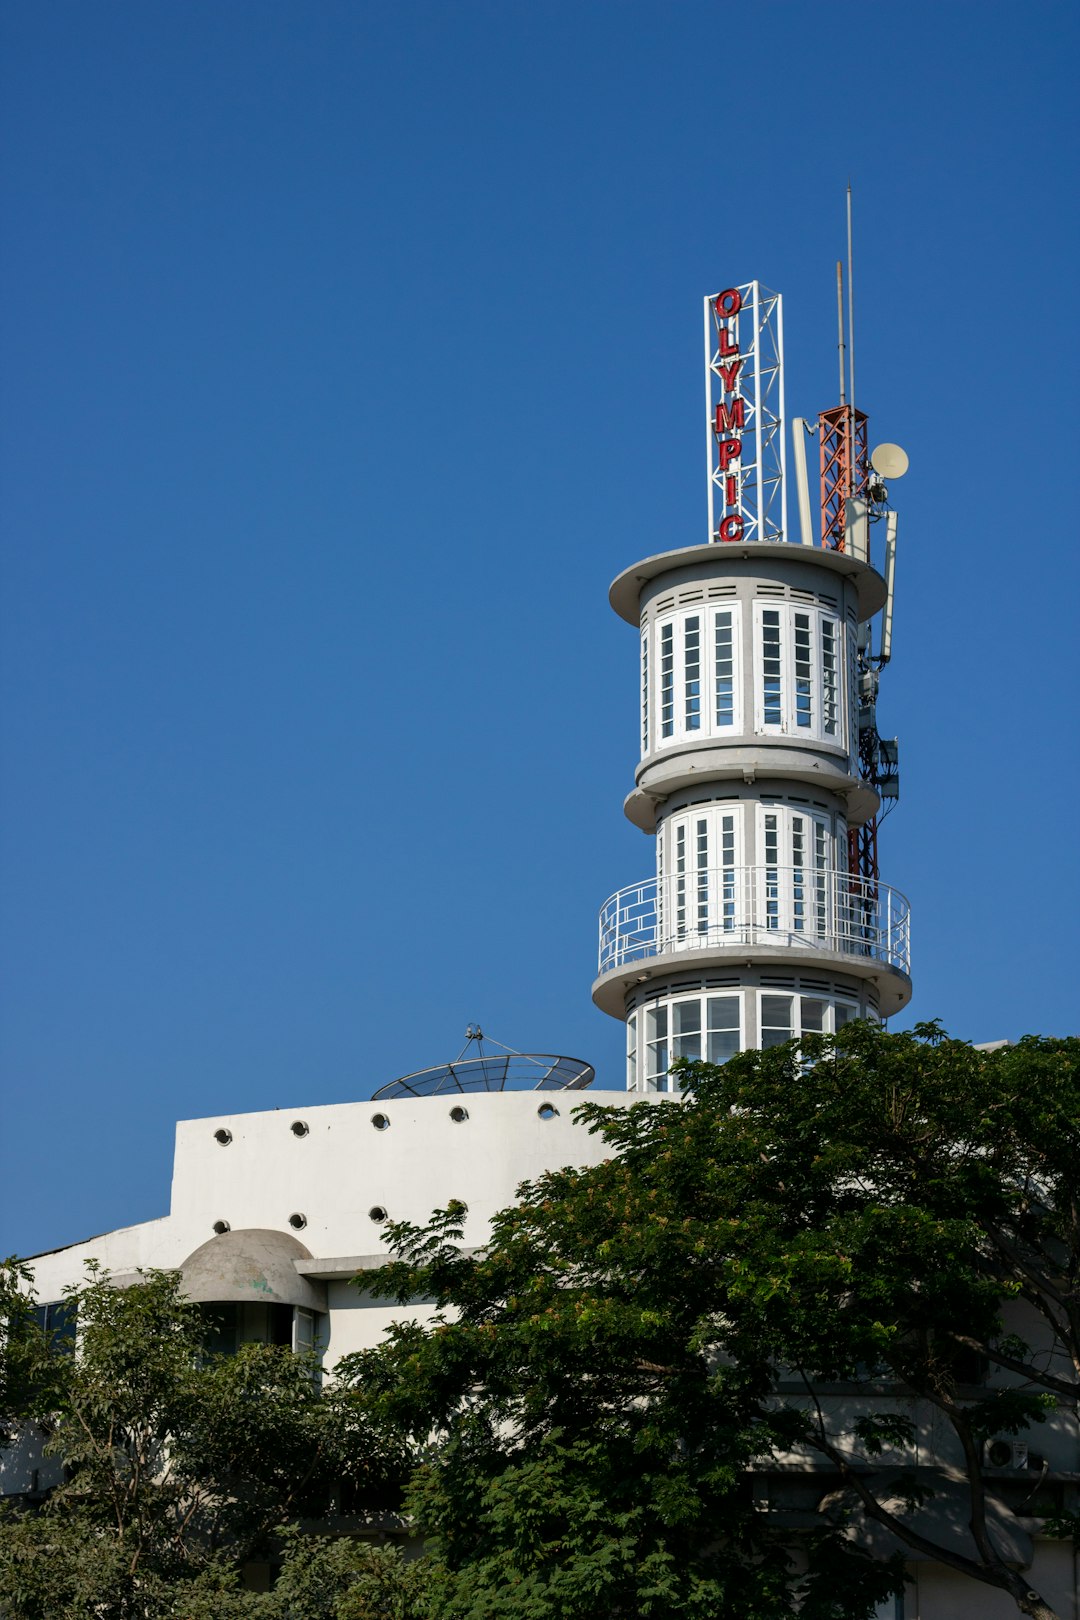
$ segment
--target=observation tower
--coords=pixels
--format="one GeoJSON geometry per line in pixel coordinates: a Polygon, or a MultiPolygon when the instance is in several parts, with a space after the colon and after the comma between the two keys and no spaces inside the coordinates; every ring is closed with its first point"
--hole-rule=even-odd
{"type": "Polygon", "coordinates": [[[798,522],[788,528],[781,296],[751,281],[704,300],[709,514],[706,541],[645,558],[621,573],[610,588],[611,605],[640,635],[640,758],[624,813],[656,842],[655,874],[618,891],[601,908],[595,1004],[627,1025],[627,1089],[640,1092],[673,1089],[668,1067],[676,1057],[722,1062],[742,1048],[768,1047],[810,1032],[832,1032],[854,1017],[885,1019],[910,1001],[908,903],[877,874],[877,821],[898,799],[898,745],[877,732],[876,703],[880,672],[891,656],[892,600],[897,524],[886,482],[905,472],[908,458],[893,444],[868,452],[867,417],[855,408],[852,345],[846,384],[841,269],[838,264],[841,404],[791,428],[798,522]],[[807,441],[817,438],[815,491],[807,470],[807,441]]]}

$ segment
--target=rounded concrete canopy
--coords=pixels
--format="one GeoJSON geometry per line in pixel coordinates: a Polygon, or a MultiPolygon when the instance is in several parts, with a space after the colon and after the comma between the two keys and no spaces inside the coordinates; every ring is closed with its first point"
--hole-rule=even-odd
{"type": "Polygon", "coordinates": [[[187,1298],[200,1303],[240,1302],[290,1305],[320,1312],[327,1311],[326,1288],[298,1274],[293,1261],[312,1258],[309,1250],[292,1235],[269,1229],[239,1229],[217,1235],[196,1249],[180,1267],[187,1298]]]}

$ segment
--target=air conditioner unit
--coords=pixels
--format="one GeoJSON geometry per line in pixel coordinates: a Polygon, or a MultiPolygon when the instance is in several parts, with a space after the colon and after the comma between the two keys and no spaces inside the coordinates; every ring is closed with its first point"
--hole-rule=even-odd
{"type": "Polygon", "coordinates": [[[984,1462],[987,1467],[997,1471],[1016,1473],[1027,1471],[1031,1465],[1028,1444],[1011,1436],[999,1436],[987,1441],[984,1450],[984,1462]]]}

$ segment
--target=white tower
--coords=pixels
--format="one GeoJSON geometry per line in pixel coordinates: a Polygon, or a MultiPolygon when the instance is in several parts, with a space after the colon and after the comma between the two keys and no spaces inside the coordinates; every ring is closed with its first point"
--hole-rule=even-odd
{"type": "MultiPolygon", "coordinates": [[[[853,1017],[885,1018],[910,1000],[908,904],[901,894],[878,881],[875,824],[882,797],[896,797],[896,747],[876,735],[877,670],[888,660],[895,525],[884,484],[867,464],[864,416],[847,403],[821,416],[821,525],[814,533],[806,473],[806,423],[794,423],[801,523],[797,541],[787,531],[781,298],[751,282],[705,300],[705,348],[709,454],[709,541],[649,557],[621,573],[609,591],[614,611],[640,630],[640,760],[624,812],[656,841],[656,875],[613,894],[601,910],[599,972],[592,993],[598,1007],[626,1023],[629,1090],[670,1089],[669,1065],[678,1056],[721,1062],[741,1048],[775,1045],[801,1033],[833,1031],[853,1017]],[[881,572],[871,562],[871,536],[888,550],[881,572]],[[882,629],[875,656],[871,621],[884,609],[882,629]]],[[[898,451],[882,472],[901,471],[898,451]]]]}

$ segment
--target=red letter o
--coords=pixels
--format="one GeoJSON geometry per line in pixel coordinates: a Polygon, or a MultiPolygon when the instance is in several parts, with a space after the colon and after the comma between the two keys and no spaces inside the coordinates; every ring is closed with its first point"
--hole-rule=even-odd
{"type": "Polygon", "coordinates": [[[740,312],[742,305],[741,294],[737,288],[729,288],[720,293],[714,300],[715,311],[719,317],[734,317],[740,312]]]}

